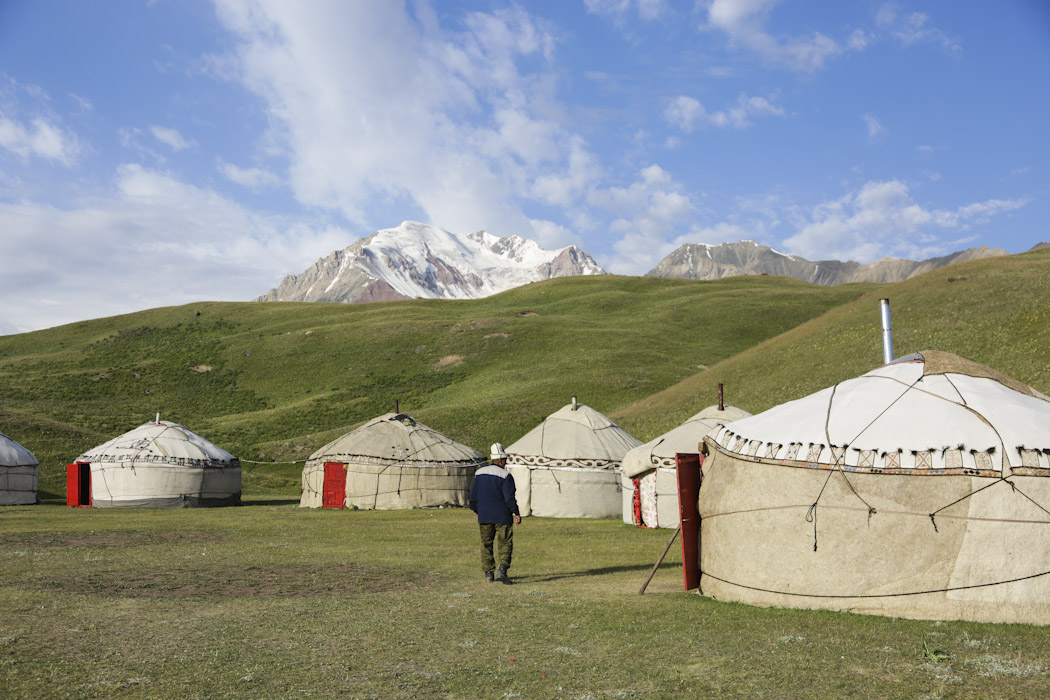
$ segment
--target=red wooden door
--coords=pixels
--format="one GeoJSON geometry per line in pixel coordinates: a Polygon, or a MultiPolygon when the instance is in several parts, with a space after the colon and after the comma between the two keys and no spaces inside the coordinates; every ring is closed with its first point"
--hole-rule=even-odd
{"type": "Polygon", "coordinates": [[[700,582],[699,563],[699,551],[700,519],[698,511],[698,498],[701,479],[701,467],[703,456],[699,454],[676,454],[676,466],[679,501],[683,570],[685,590],[690,590],[698,587],[700,582]]]}
{"type": "Polygon", "coordinates": [[[344,508],[346,492],[346,467],[344,463],[326,462],[324,466],[324,476],[322,494],[322,508],[344,508]]]}
{"type": "Polygon", "coordinates": [[[91,507],[91,486],[90,463],[75,463],[67,465],[67,505],[75,507],[91,507]]]}

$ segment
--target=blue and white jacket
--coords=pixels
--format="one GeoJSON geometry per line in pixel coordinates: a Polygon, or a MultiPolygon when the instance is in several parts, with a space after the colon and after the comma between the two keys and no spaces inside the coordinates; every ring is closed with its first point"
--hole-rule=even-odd
{"type": "Polygon", "coordinates": [[[516,491],[513,476],[505,469],[494,464],[490,464],[477,470],[470,490],[469,503],[470,509],[477,513],[479,523],[512,524],[514,515],[520,515],[515,496],[516,491]]]}

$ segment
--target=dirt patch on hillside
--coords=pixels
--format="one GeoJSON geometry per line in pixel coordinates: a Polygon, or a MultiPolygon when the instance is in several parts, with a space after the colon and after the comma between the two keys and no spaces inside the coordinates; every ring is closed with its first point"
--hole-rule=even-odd
{"type": "Polygon", "coordinates": [[[464,356],[456,354],[453,354],[442,357],[433,364],[437,368],[442,368],[462,365],[464,361],[464,356]]]}
{"type": "Polygon", "coordinates": [[[510,338],[513,336],[509,333],[501,332],[495,332],[483,336],[484,339],[497,338],[510,338]]]}
{"type": "Polygon", "coordinates": [[[37,578],[20,584],[46,591],[93,594],[113,598],[157,598],[178,599],[196,597],[212,598],[295,597],[374,593],[425,585],[432,582],[434,575],[416,570],[403,571],[369,565],[343,564],[320,567],[301,565],[284,566],[263,565],[238,568],[220,565],[211,568],[186,570],[149,570],[78,573],[37,578]]]}
{"type": "Polygon", "coordinates": [[[15,533],[0,535],[0,548],[14,548],[22,550],[43,549],[66,549],[152,545],[163,545],[181,543],[216,542],[225,539],[223,535],[194,531],[92,531],[88,532],[47,532],[15,533]]]}
{"type": "Polygon", "coordinates": [[[214,369],[212,366],[204,364],[200,364],[189,367],[190,371],[197,373],[205,373],[210,371],[214,369]]]}
{"type": "Polygon", "coordinates": [[[540,315],[538,313],[530,310],[525,311],[516,312],[516,316],[521,317],[535,317],[540,315]]]}

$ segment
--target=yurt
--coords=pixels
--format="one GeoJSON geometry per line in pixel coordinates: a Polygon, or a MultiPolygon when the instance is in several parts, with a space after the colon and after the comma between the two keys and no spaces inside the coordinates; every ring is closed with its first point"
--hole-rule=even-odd
{"type": "Polygon", "coordinates": [[[701,593],[717,598],[759,605],[833,609],[914,618],[1050,624],[1050,398],[990,368],[945,352],[922,351],[806,397],[728,424],[705,439],[706,457],[699,497],[701,593]]]}
{"type": "Polygon", "coordinates": [[[0,431],[0,505],[28,505],[37,503],[38,461],[30,451],[0,431]]]}
{"type": "Polygon", "coordinates": [[[487,459],[474,449],[459,443],[398,411],[378,417],[317,450],[306,463],[302,476],[301,507],[313,507],[375,509],[402,509],[444,506],[464,506],[468,504],[470,486],[477,468],[488,463],[487,459]]]}
{"type": "Polygon", "coordinates": [[[508,455],[507,468],[514,477],[517,494],[517,502],[522,516],[611,518],[620,517],[622,510],[622,488],[619,468],[625,453],[641,443],[607,417],[572,397],[573,401],[549,416],[539,425],[507,448],[508,455]]]}
{"type": "Polygon", "coordinates": [[[676,528],[679,523],[679,510],[675,455],[679,453],[698,453],[703,439],[710,431],[752,414],[737,407],[713,405],[704,409],[679,426],[651,441],[629,450],[622,460],[623,495],[622,512],[624,522],[648,528],[676,528]]]}
{"type": "Polygon", "coordinates": [[[67,505],[83,507],[157,507],[170,508],[231,506],[240,504],[241,488],[241,469],[239,460],[228,452],[181,425],[160,419],[156,421],[144,424],[81,455],[67,467],[67,505]]]}

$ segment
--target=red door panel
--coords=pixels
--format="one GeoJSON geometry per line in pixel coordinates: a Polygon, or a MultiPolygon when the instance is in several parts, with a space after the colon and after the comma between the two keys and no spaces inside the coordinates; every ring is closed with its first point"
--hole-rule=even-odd
{"type": "Polygon", "coordinates": [[[701,479],[701,467],[703,456],[698,454],[676,454],[676,466],[679,500],[683,570],[685,590],[691,590],[698,587],[700,582],[699,565],[699,549],[700,519],[698,511],[698,498],[701,479]]]}
{"type": "Polygon", "coordinates": [[[322,508],[344,508],[346,493],[346,467],[344,463],[326,462],[324,466],[324,477],[322,495],[322,508]]]}

